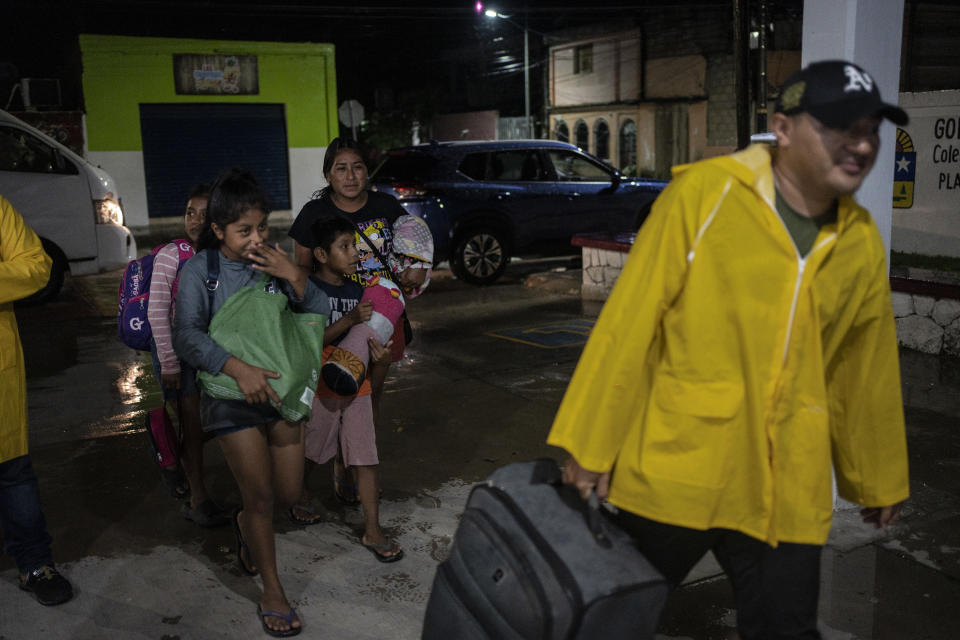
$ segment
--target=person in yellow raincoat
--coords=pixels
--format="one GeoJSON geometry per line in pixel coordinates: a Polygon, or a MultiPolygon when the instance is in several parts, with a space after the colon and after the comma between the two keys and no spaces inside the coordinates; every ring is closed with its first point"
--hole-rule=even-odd
{"type": "Polygon", "coordinates": [[[555,418],[548,442],[568,450],[563,479],[586,496],[594,489],[619,509],[618,521],[674,587],[706,552],[712,549],[733,584],[740,638],[820,638],[816,628],[820,553],[829,531],[833,506],[831,463],[841,497],[865,505],[864,519],[882,527],[894,522],[908,493],[907,457],[895,331],[883,242],[869,214],[851,198],[876,161],[882,117],[905,125],[906,112],[882,101],[871,75],[851,62],[813,63],[786,81],[771,122],[777,146],[754,145],[736,154],[679,167],[637,236],[623,272],[600,315],[555,418]]]}
{"type": "Polygon", "coordinates": [[[12,302],[34,293],[45,285],[50,275],[51,260],[44,251],[39,239],[9,202],[0,194],[0,521],[5,553],[13,557],[19,569],[21,589],[32,592],[41,604],[53,605],[65,602],[72,597],[72,585],[55,569],[50,548],[51,541],[40,505],[37,481],[28,452],[26,387],[23,355],[12,302]]]}

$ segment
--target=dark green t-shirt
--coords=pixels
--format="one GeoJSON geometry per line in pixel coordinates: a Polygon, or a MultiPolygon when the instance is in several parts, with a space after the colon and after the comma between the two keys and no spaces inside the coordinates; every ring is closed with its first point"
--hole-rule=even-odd
{"type": "Polygon", "coordinates": [[[795,211],[782,197],[779,191],[776,191],[776,209],[788,230],[801,256],[806,256],[812,248],[819,231],[822,226],[836,222],[837,218],[837,210],[835,202],[828,212],[814,217],[803,216],[795,211]]]}

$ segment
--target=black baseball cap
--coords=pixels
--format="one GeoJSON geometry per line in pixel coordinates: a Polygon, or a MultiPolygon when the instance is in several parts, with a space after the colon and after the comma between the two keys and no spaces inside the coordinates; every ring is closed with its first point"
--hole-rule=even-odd
{"type": "Polygon", "coordinates": [[[788,78],[783,84],[774,111],[790,115],[805,111],[830,128],[845,129],[861,118],[875,115],[883,117],[900,126],[906,125],[908,121],[907,113],[899,107],[882,101],[877,84],[869,74],[856,64],[841,60],[813,62],[788,78]]]}

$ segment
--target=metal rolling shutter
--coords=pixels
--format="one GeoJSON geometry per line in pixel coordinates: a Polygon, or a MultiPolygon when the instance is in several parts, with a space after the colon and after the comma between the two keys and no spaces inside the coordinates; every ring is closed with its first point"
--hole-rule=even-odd
{"type": "Polygon", "coordinates": [[[199,182],[210,182],[220,170],[230,167],[243,167],[251,170],[268,195],[273,210],[290,209],[289,173],[284,108],[283,104],[140,104],[141,131],[149,218],[183,215],[186,196],[191,186],[199,182]]]}

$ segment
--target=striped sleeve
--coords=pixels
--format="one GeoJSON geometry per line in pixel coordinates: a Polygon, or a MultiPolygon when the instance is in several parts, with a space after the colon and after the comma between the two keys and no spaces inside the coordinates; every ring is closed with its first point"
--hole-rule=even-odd
{"type": "Polygon", "coordinates": [[[179,260],[179,252],[175,243],[169,243],[157,253],[154,261],[150,287],[148,314],[152,335],[156,344],[158,357],[161,367],[161,374],[179,373],[181,367],[172,343],[172,327],[173,307],[172,288],[177,276],[179,260]]]}

